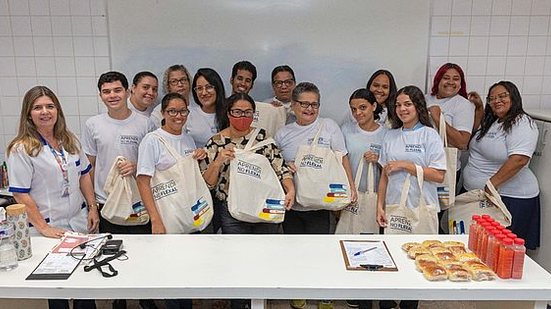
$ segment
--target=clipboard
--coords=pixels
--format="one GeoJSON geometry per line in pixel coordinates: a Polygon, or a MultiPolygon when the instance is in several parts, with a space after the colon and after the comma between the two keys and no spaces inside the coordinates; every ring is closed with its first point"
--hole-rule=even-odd
{"type": "Polygon", "coordinates": [[[82,259],[76,259],[69,255],[61,253],[48,253],[44,258],[37,266],[33,271],[25,280],[67,280],[78,266],[82,259]]]}
{"type": "Polygon", "coordinates": [[[345,266],[347,270],[372,271],[398,271],[396,264],[385,242],[381,240],[339,240],[341,250],[344,260],[345,266]]]}

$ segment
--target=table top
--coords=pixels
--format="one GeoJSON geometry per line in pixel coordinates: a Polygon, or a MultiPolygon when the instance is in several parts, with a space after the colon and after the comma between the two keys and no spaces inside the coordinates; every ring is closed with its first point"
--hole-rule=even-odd
{"type": "Polygon", "coordinates": [[[68,280],[54,281],[26,281],[25,279],[57,241],[40,237],[32,239],[33,257],[19,263],[19,267],[13,271],[0,273],[0,298],[89,298],[98,299],[121,298],[240,298],[263,299],[392,299],[449,300],[547,300],[551,298],[551,275],[527,256],[523,280],[500,280],[481,282],[429,282],[415,269],[415,265],[400,248],[401,244],[408,241],[420,241],[428,239],[455,240],[467,241],[466,236],[440,235],[193,235],[114,235],[114,239],[124,239],[123,249],[128,252],[128,260],[111,262],[120,274],[112,278],[103,278],[97,270],[85,274],[81,265],[68,280]],[[400,271],[394,272],[346,271],[339,243],[343,239],[384,239],[400,271]]]}

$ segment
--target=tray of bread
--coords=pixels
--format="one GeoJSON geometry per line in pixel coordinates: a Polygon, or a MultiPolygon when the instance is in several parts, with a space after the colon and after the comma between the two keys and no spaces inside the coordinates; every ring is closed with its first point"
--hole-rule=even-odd
{"type": "Polygon", "coordinates": [[[402,248],[407,254],[410,259],[415,260],[416,269],[422,273],[427,280],[434,281],[448,280],[457,282],[474,281],[486,281],[495,279],[496,275],[490,268],[481,261],[475,253],[466,250],[464,243],[456,241],[425,240],[421,243],[417,242],[408,242],[403,244],[402,248]]]}

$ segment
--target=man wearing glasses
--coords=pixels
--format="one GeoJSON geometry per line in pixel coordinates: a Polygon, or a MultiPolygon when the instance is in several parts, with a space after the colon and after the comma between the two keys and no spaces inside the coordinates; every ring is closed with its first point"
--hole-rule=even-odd
{"type": "Polygon", "coordinates": [[[275,106],[284,106],[287,114],[286,124],[293,123],[296,119],[293,112],[291,108],[291,99],[292,93],[296,85],[296,81],[294,72],[290,66],[286,65],[281,65],[276,67],[272,70],[271,77],[272,85],[274,92],[275,96],[273,98],[265,100],[275,106]]]}

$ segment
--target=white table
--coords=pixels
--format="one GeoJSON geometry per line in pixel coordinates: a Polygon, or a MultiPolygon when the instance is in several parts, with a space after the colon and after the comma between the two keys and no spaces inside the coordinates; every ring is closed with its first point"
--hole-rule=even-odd
{"type": "Polygon", "coordinates": [[[544,308],[551,297],[551,275],[529,258],[526,259],[524,278],[520,280],[498,280],[486,282],[455,283],[447,281],[439,282],[428,282],[415,268],[413,261],[408,259],[400,247],[403,242],[439,238],[443,240],[456,239],[467,241],[463,236],[429,236],[363,235],[353,236],[331,235],[141,235],[114,235],[124,240],[124,249],[128,251],[129,260],[112,262],[113,266],[120,272],[115,278],[103,278],[97,270],[86,274],[80,266],[67,281],[24,281],[57,240],[41,238],[32,238],[33,258],[21,262],[16,270],[0,274],[0,298],[61,298],[124,299],[196,298],[205,299],[236,298],[250,298],[254,307],[263,307],[266,299],[398,299],[439,300],[503,300],[534,301],[534,308],[544,308]],[[400,271],[393,272],[346,271],[339,245],[338,239],[384,239],[400,271]]]}

